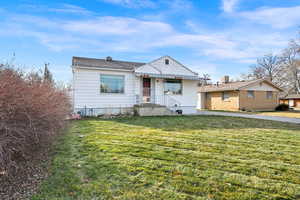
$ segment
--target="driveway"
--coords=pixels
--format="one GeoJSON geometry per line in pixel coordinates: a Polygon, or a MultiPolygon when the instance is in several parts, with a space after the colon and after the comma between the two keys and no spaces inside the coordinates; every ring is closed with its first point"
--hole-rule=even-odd
{"type": "Polygon", "coordinates": [[[252,114],[237,113],[231,112],[225,112],[207,111],[199,111],[198,110],[197,115],[209,115],[226,116],[238,117],[249,118],[257,119],[270,120],[275,121],[286,122],[300,124],[300,118],[292,118],[286,117],[268,116],[264,116],[252,114]]]}

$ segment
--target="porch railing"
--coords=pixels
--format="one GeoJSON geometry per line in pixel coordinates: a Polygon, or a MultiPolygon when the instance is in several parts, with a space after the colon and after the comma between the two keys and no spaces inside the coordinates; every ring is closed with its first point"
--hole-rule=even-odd
{"type": "Polygon", "coordinates": [[[162,105],[168,107],[169,109],[174,110],[178,109],[181,107],[181,103],[179,101],[167,94],[161,95],[157,95],[151,94],[153,95],[147,96],[136,95],[136,104],[150,103],[155,104],[162,105]]]}

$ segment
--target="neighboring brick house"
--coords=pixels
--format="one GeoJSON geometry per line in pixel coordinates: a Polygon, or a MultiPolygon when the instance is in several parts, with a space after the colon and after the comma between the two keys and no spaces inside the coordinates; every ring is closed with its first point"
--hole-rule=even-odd
{"type": "Polygon", "coordinates": [[[225,76],[220,84],[209,85],[205,86],[199,88],[198,92],[198,109],[219,110],[229,110],[233,111],[242,110],[252,111],[265,110],[274,110],[279,103],[279,92],[282,92],[282,90],[269,81],[263,79],[247,81],[229,82],[229,77],[225,76]]]}
{"type": "Polygon", "coordinates": [[[288,95],[284,97],[280,98],[280,103],[286,104],[293,108],[300,108],[300,94],[291,94],[289,95],[288,95]]]}

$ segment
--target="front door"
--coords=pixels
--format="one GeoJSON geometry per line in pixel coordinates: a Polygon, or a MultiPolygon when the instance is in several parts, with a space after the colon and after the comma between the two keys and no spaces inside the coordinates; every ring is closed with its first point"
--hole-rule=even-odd
{"type": "Polygon", "coordinates": [[[146,103],[150,103],[151,99],[151,79],[149,78],[143,78],[143,102],[146,103]]]}

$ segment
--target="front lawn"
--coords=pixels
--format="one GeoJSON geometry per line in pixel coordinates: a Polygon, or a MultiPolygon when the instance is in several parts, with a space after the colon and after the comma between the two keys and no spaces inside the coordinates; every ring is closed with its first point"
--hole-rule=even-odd
{"type": "Polygon", "coordinates": [[[259,115],[270,116],[288,117],[293,118],[300,118],[300,111],[274,111],[272,112],[262,112],[258,113],[259,115]]]}
{"type": "Polygon", "coordinates": [[[253,199],[300,199],[300,125],[252,119],[236,118],[217,116],[175,116],[173,117],[137,117],[106,120],[96,119],[76,121],[70,130],[59,142],[55,147],[54,158],[50,170],[50,176],[42,185],[39,193],[31,199],[36,200],[49,199],[60,200],[79,199],[83,200],[118,199],[138,200],[175,199],[230,199],[234,200],[253,199]]]}

